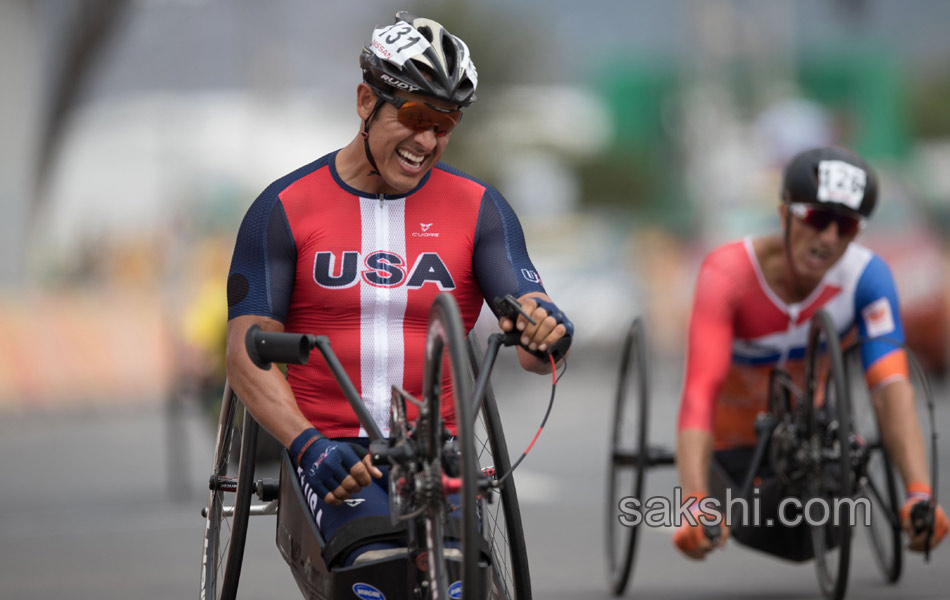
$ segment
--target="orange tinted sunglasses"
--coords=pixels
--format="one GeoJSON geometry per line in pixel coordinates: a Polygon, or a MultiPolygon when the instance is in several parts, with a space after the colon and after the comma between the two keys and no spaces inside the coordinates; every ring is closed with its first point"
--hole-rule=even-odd
{"type": "Polygon", "coordinates": [[[397,119],[399,123],[416,132],[422,132],[433,129],[436,137],[443,137],[452,131],[462,118],[462,112],[458,110],[443,109],[426,102],[421,102],[391,95],[378,90],[374,90],[379,98],[393,105],[397,110],[397,119]]]}

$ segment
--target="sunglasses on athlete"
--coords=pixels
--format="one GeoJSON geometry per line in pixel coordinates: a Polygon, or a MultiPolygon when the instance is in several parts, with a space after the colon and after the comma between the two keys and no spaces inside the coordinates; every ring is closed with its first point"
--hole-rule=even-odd
{"type": "Polygon", "coordinates": [[[397,119],[399,123],[416,132],[423,132],[433,128],[436,137],[442,137],[450,133],[462,118],[462,111],[440,108],[428,103],[408,99],[391,95],[378,90],[374,90],[378,98],[394,106],[397,110],[397,119]]]}
{"type": "Polygon", "coordinates": [[[865,219],[861,217],[818,208],[804,203],[788,203],[789,209],[794,216],[817,231],[823,231],[833,222],[837,223],[838,234],[843,237],[853,236],[863,229],[866,223],[865,219]]]}

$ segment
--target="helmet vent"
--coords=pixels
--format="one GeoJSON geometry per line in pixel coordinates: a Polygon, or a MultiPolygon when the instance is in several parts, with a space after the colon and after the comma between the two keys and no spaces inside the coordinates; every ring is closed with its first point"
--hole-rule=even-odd
{"type": "Polygon", "coordinates": [[[458,54],[456,46],[453,40],[447,35],[443,36],[442,45],[444,52],[447,73],[454,76],[458,71],[458,54]]]}

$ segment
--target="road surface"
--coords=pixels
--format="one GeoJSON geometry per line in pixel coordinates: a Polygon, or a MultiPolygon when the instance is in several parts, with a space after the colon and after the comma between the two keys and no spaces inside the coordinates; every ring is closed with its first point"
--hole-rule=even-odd
{"type": "MultiPolygon", "coordinates": [[[[186,410],[173,430],[160,402],[103,407],[76,407],[55,411],[0,414],[0,598],[7,600],[71,599],[81,600],[197,598],[203,527],[200,514],[213,446],[210,427],[194,409],[186,410]],[[179,431],[171,445],[170,432],[179,431]]],[[[602,533],[609,414],[616,367],[613,354],[578,352],[571,360],[547,426],[517,475],[536,599],[545,600],[607,598],[602,533]]],[[[670,529],[643,529],[628,598],[769,598],[785,600],[819,597],[813,565],[788,563],[750,552],[733,543],[701,564],[685,560],[672,547],[670,529]]],[[[950,547],[945,543],[926,565],[918,555],[906,557],[905,573],[896,586],[884,586],[859,531],[849,584],[849,598],[946,598],[950,580],[950,547]]],[[[518,453],[530,441],[545,410],[550,381],[509,368],[511,350],[503,350],[495,383],[511,453],[518,453]]],[[[251,521],[240,599],[300,598],[294,581],[274,546],[274,517],[261,517],[251,521]]],[[[680,374],[676,363],[655,369],[651,435],[657,444],[672,442],[680,374]]],[[[647,494],[670,494],[675,481],[672,469],[650,471],[647,494]]],[[[938,423],[950,424],[950,402],[945,385],[938,388],[938,423]]],[[[941,469],[940,496],[950,499],[950,472],[941,469]]],[[[950,441],[940,450],[940,465],[950,465],[950,441]]]]}

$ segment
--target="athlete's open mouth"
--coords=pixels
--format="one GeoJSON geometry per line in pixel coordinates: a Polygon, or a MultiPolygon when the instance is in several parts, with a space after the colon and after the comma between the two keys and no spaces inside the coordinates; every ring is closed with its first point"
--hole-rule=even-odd
{"type": "Polygon", "coordinates": [[[412,169],[418,169],[422,164],[425,157],[413,154],[401,148],[397,148],[396,153],[400,160],[412,169]]]}
{"type": "Polygon", "coordinates": [[[826,267],[832,257],[832,253],[828,248],[813,247],[809,248],[805,256],[808,265],[812,268],[817,269],[821,269],[826,267]]]}

